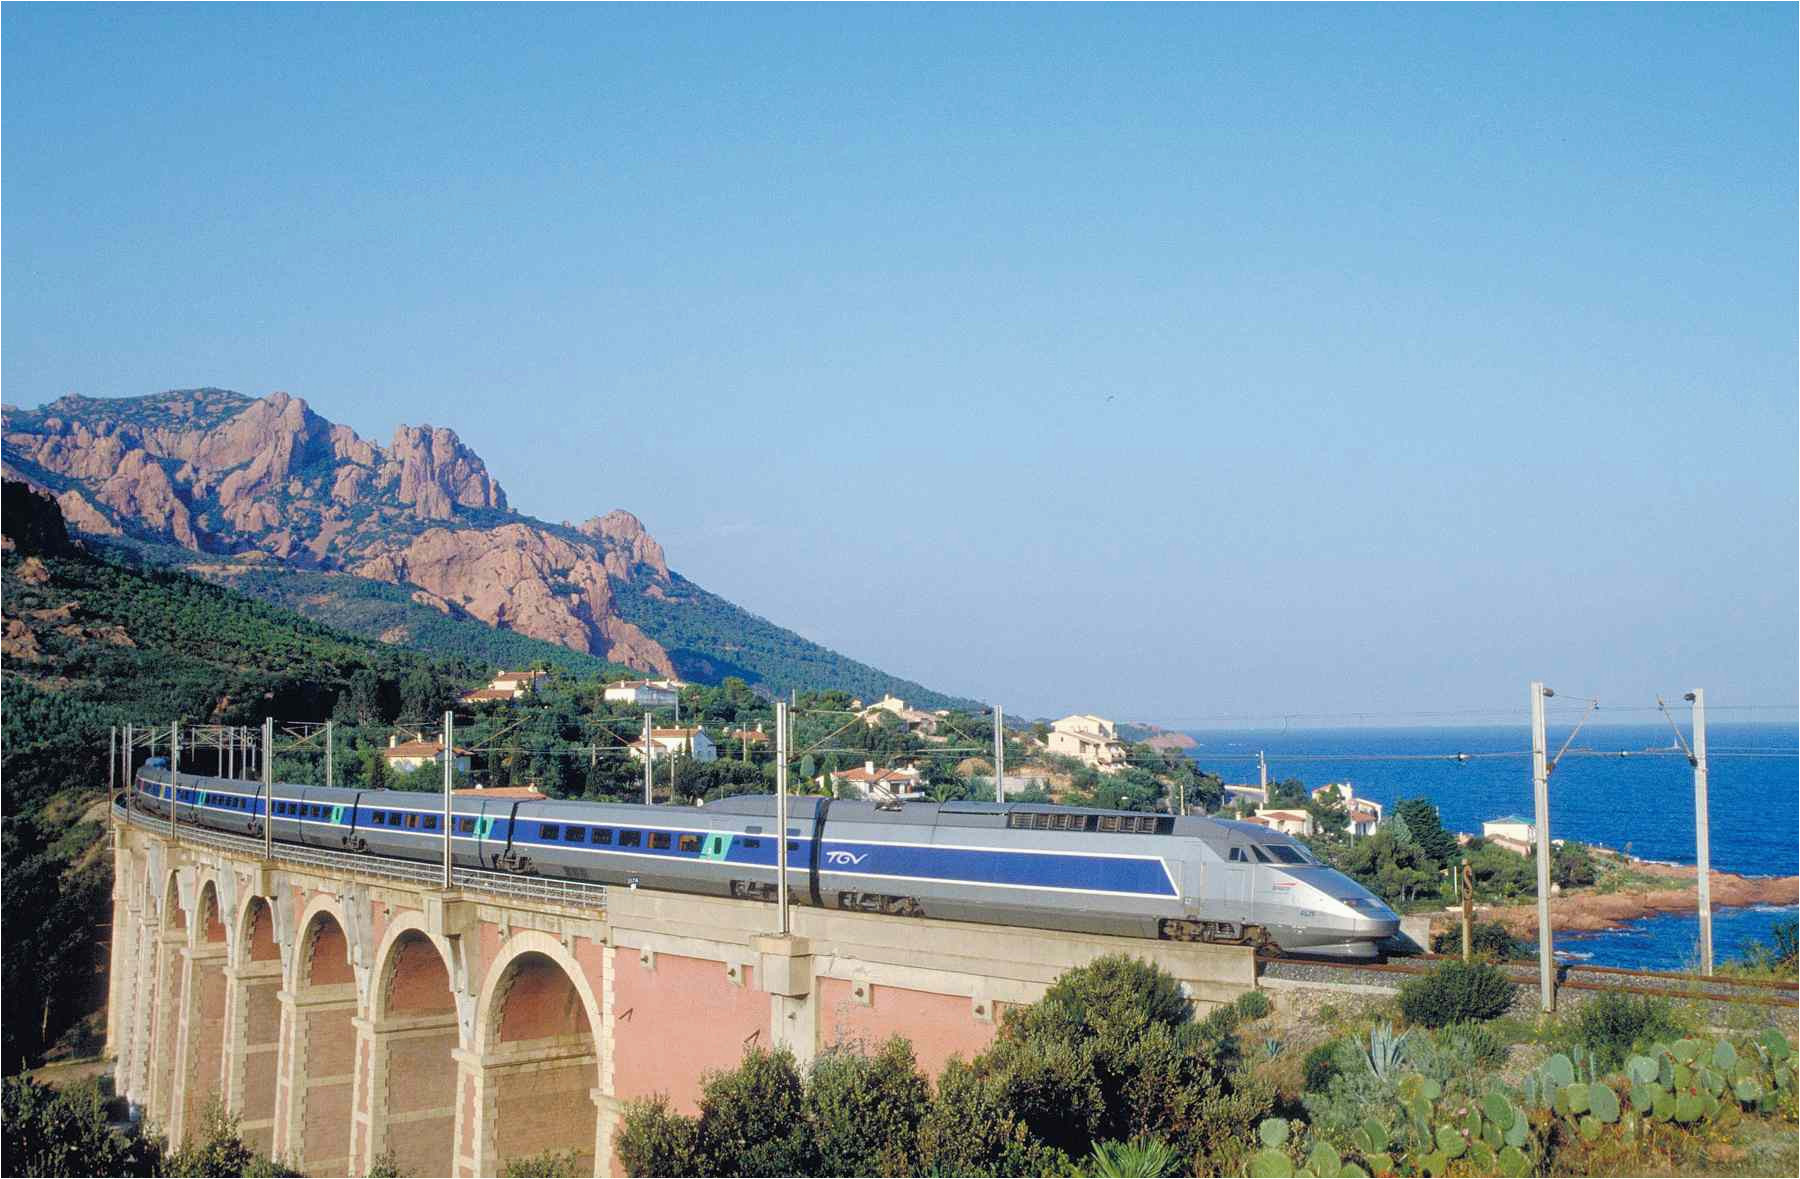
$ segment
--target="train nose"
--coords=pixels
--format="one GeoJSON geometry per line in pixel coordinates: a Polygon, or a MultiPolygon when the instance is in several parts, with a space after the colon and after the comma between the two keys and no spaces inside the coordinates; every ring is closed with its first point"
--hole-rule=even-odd
{"type": "Polygon", "coordinates": [[[1352,924],[1355,933],[1360,936],[1380,939],[1394,936],[1399,933],[1401,922],[1397,913],[1377,898],[1344,898],[1340,901],[1353,913],[1352,924]]]}

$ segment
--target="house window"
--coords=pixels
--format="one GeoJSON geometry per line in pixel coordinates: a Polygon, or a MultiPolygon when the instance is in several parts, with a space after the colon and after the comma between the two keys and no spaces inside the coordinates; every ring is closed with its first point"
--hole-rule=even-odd
{"type": "Polygon", "coordinates": [[[692,834],[684,834],[679,837],[678,851],[691,853],[700,851],[700,836],[692,834]]]}
{"type": "Polygon", "coordinates": [[[649,845],[651,849],[668,849],[670,846],[670,835],[666,832],[652,832],[650,835],[650,841],[649,845]]]}

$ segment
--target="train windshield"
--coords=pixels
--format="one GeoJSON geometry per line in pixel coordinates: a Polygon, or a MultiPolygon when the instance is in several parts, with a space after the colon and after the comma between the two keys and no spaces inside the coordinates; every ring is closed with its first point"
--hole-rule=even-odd
{"type": "Polygon", "coordinates": [[[1290,864],[1317,863],[1315,859],[1296,846],[1279,844],[1269,844],[1265,847],[1280,863],[1290,864]]]}

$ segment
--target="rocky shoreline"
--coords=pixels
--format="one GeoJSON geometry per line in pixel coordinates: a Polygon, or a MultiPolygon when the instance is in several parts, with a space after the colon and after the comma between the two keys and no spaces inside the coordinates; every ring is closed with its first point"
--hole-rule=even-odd
{"type": "MultiPolygon", "coordinates": [[[[1554,931],[1598,931],[1618,928],[1626,922],[1665,913],[1695,912],[1698,907],[1695,867],[1655,864],[1639,861],[1631,866],[1640,873],[1669,880],[1669,887],[1602,893],[1575,890],[1551,896],[1550,919],[1554,931]]],[[[1800,876],[1754,877],[1714,871],[1711,875],[1711,900],[1715,909],[1763,904],[1793,905],[1800,901],[1800,876]]],[[[1506,906],[1476,906],[1481,919],[1499,921],[1517,936],[1535,936],[1538,927],[1536,901],[1506,906]]],[[[1454,920],[1453,914],[1442,915],[1445,922],[1454,920]]]]}

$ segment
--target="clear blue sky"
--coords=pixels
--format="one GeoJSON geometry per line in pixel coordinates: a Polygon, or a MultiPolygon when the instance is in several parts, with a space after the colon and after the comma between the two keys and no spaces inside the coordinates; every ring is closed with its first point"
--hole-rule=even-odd
{"type": "Polygon", "coordinates": [[[1796,699],[1796,18],[1794,6],[1491,8],[164,8],[7,5],[4,11],[4,394],[13,405],[205,384],[303,396],[321,413],[384,441],[397,423],[450,424],[485,457],[519,509],[556,520],[629,507],[665,542],[674,568],[748,608],[889,670],[1034,714],[1081,710],[1182,723],[1229,715],[1519,707],[1528,678],[1618,703],[1703,685],[1716,704],[1796,699]]]}

